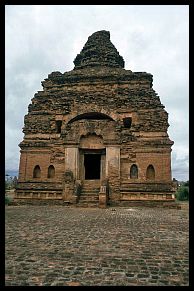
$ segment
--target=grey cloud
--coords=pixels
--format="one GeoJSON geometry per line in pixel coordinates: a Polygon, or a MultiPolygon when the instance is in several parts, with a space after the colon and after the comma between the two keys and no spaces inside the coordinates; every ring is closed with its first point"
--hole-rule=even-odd
{"type": "Polygon", "coordinates": [[[172,157],[172,176],[176,178],[176,179],[180,181],[184,181],[189,180],[189,155],[187,154],[182,158],[178,158],[175,152],[174,154],[173,152],[172,157]]]}

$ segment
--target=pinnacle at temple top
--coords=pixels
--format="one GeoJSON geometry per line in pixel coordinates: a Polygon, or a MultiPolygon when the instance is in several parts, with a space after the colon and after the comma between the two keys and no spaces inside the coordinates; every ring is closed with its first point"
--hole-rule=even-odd
{"type": "Polygon", "coordinates": [[[115,47],[110,40],[110,33],[109,31],[101,30],[103,31],[98,31],[89,36],[87,41],[82,50],[76,57],[74,61],[75,66],[73,70],[80,69],[87,67],[97,67],[102,66],[118,68],[124,68],[124,62],[123,57],[119,55],[119,53],[115,47]]]}

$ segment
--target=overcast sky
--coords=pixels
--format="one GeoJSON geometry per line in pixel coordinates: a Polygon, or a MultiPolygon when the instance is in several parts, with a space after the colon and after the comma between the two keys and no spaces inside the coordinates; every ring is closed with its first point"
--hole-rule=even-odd
{"type": "Polygon", "coordinates": [[[23,139],[22,129],[24,125],[24,117],[28,112],[28,107],[35,93],[42,89],[41,83],[52,71],[59,71],[63,73],[74,68],[73,60],[82,49],[88,38],[93,33],[100,30],[109,30],[111,41],[125,61],[125,68],[134,72],[145,72],[153,74],[153,87],[160,97],[161,102],[169,114],[169,127],[168,132],[170,139],[174,141],[172,149],[172,177],[185,181],[189,179],[189,75],[189,5],[183,5],[61,5],[6,5],[5,12],[5,143],[5,157],[6,171],[18,171],[19,165],[20,149],[18,145],[23,139]]]}

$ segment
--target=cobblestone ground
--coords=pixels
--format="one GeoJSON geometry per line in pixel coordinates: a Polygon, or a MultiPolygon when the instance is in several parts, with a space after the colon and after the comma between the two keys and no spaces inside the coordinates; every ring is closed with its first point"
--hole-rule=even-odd
{"type": "Polygon", "coordinates": [[[149,208],[138,207],[130,208],[109,208],[105,209],[91,208],[74,208],[59,206],[8,206],[5,211],[6,223],[6,237],[5,248],[6,266],[5,285],[38,286],[77,286],[81,285],[86,286],[133,286],[149,285],[158,286],[188,286],[189,254],[188,209],[179,210],[175,209],[149,208]]]}

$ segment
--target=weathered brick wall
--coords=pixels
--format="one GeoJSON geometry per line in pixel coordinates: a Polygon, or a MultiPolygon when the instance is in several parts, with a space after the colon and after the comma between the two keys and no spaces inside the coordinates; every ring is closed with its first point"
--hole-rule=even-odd
{"type": "Polygon", "coordinates": [[[44,152],[40,150],[38,151],[34,151],[33,153],[27,152],[25,154],[25,152],[21,154],[20,165],[19,182],[36,180],[37,181],[62,181],[62,176],[64,172],[64,164],[56,163],[51,162],[51,153],[44,152]],[[41,170],[41,177],[39,178],[33,178],[33,171],[36,165],[39,165],[41,170]],[[55,174],[54,178],[48,178],[48,166],[53,165],[55,169],[55,174]]]}

